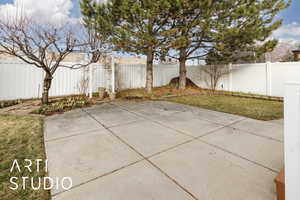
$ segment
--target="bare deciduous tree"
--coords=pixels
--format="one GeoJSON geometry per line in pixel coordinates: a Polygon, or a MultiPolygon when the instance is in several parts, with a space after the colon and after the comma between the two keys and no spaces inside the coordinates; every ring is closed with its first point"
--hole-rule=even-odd
{"type": "Polygon", "coordinates": [[[268,53],[266,53],[265,57],[265,61],[276,62],[289,62],[294,60],[294,56],[292,52],[294,50],[299,46],[299,43],[293,40],[282,40],[284,41],[279,41],[278,45],[276,46],[272,52],[268,53]]]}
{"type": "Polygon", "coordinates": [[[100,44],[96,38],[91,33],[84,37],[78,35],[78,28],[81,29],[84,27],[70,24],[65,24],[59,27],[51,24],[41,24],[31,19],[25,18],[15,20],[7,21],[0,19],[0,54],[2,53],[16,57],[27,63],[43,70],[45,74],[43,85],[42,104],[49,104],[49,92],[54,74],[59,67],[67,67],[62,65],[63,60],[71,53],[77,50],[82,50],[93,49],[91,60],[84,64],[77,64],[73,66],[68,66],[71,68],[76,68],[88,66],[91,63],[97,62],[100,57],[100,52],[96,46],[100,44]]]}
{"type": "Polygon", "coordinates": [[[99,61],[104,62],[107,56],[111,51],[112,47],[111,46],[103,36],[99,35],[94,24],[87,24],[86,22],[82,21],[77,24],[77,34],[78,38],[81,42],[79,43],[84,44],[79,46],[79,48],[81,52],[86,52],[89,58],[85,64],[75,64],[71,66],[64,66],[66,67],[73,68],[73,69],[85,67],[93,63],[97,63],[99,61]]]}
{"type": "Polygon", "coordinates": [[[212,90],[216,90],[217,85],[219,81],[222,77],[223,76],[228,74],[232,71],[231,70],[228,65],[222,64],[224,65],[220,65],[214,64],[216,65],[207,65],[202,67],[202,69],[209,77],[208,84],[212,90]]]}

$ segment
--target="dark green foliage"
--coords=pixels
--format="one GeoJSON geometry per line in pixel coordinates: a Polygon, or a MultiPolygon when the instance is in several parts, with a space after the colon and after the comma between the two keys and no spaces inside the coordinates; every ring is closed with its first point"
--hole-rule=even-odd
{"type": "Polygon", "coordinates": [[[81,7],[85,22],[88,25],[95,23],[96,30],[102,35],[108,38],[110,42],[114,45],[116,51],[122,51],[127,53],[140,54],[147,56],[147,91],[151,92],[153,81],[153,60],[159,55],[161,47],[164,43],[164,39],[161,35],[165,28],[168,21],[170,12],[169,13],[170,4],[168,0],[112,0],[105,4],[97,4],[90,0],[82,0],[81,7]]]}
{"type": "Polygon", "coordinates": [[[81,7],[87,24],[96,23],[99,34],[109,38],[109,41],[114,45],[116,50],[132,53],[146,55],[148,60],[147,65],[147,81],[152,78],[152,70],[153,59],[159,56],[163,58],[167,56],[177,58],[180,62],[180,81],[179,88],[184,90],[186,82],[186,61],[190,59],[205,59],[209,54],[210,59],[215,60],[220,63],[226,63],[239,57],[247,57],[247,59],[253,59],[253,55],[260,57],[263,53],[271,51],[276,45],[278,41],[272,40],[266,41],[271,35],[281,24],[281,20],[276,17],[279,12],[289,6],[290,1],[282,0],[200,0],[110,0],[108,4],[97,4],[90,0],[82,0],[81,7]],[[252,51],[251,55],[246,53],[252,51]],[[239,52],[246,52],[245,55],[239,52]]]}
{"type": "Polygon", "coordinates": [[[180,62],[180,89],[184,89],[186,80],[186,68],[185,64],[188,59],[206,59],[208,63],[215,63],[222,64],[232,62],[239,59],[247,60],[252,60],[260,56],[266,52],[272,51],[277,43],[276,39],[265,42],[271,35],[273,31],[277,29],[281,24],[281,20],[274,19],[281,10],[286,8],[291,3],[284,0],[229,0],[225,1],[213,0],[203,0],[199,1],[193,0],[177,0],[172,2],[170,12],[174,13],[170,22],[171,28],[163,34],[168,40],[168,44],[165,49],[165,55],[177,58],[180,62]],[[169,49],[175,49],[175,53],[169,49]]]}
{"type": "Polygon", "coordinates": [[[250,61],[257,59],[267,52],[271,52],[277,45],[277,40],[267,40],[272,34],[272,32],[280,27],[282,20],[276,18],[277,14],[282,10],[288,7],[290,3],[283,0],[240,0],[236,1],[228,1],[231,5],[227,12],[229,13],[221,16],[223,23],[218,24],[213,44],[213,48],[210,49],[206,61],[209,63],[225,64],[231,62],[236,62],[237,60],[250,61]]]}
{"type": "Polygon", "coordinates": [[[281,25],[281,20],[274,20],[279,11],[280,11],[290,5],[283,0],[230,0],[226,1],[208,0],[199,1],[187,0],[177,0],[175,4],[179,4],[178,9],[183,9],[183,15],[177,15],[175,19],[175,27],[171,30],[173,39],[171,43],[172,47],[179,50],[185,48],[188,55],[187,60],[196,57],[202,57],[206,55],[207,51],[203,51],[213,49],[217,51],[221,51],[226,53],[241,50],[245,51],[250,50],[254,50],[260,53],[272,49],[277,42],[272,41],[258,45],[258,42],[264,42],[271,34],[275,30],[281,25]],[[197,49],[203,50],[197,52],[197,49]]]}

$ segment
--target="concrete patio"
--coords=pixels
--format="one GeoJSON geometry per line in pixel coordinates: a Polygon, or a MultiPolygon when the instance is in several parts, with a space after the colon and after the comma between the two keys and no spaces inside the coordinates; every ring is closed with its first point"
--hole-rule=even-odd
{"type": "Polygon", "coordinates": [[[59,177],[71,177],[73,181],[73,187],[68,191],[64,191],[60,188],[51,190],[53,199],[62,200],[76,199],[95,200],[149,200],[153,199],[162,200],[170,199],[175,200],[191,199],[204,200],[272,200],[276,198],[274,178],[283,166],[283,126],[282,121],[264,122],[233,115],[167,102],[118,102],[111,104],[103,104],[85,109],[81,109],[50,117],[46,119],[45,128],[45,140],[46,152],[49,163],[49,175],[54,178],[59,177]]]}

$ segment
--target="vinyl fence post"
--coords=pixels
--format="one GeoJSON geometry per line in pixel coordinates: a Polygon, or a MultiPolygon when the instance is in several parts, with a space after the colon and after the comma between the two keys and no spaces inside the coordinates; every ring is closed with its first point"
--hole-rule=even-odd
{"type": "Polygon", "coordinates": [[[268,61],[267,63],[266,61],[266,95],[268,96],[272,96],[272,82],[271,71],[271,67],[272,63],[268,61]]]}
{"type": "Polygon", "coordinates": [[[286,200],[298,200],[300,196],[300,189],[299,191],[300,185],[300,83],[287,83],[285,86],[285,100],[284,107],[285,105],[284,117],[285,115],[284,122],[284,138],[285,160],[285,190],[286,200]]]}
{"type": "Polygon", "coordinates": [[[111,65],[112,63],[111,70],[112,68],[111,72],[112,74],[110,75],[112,75],[111,79],[112,89],[112,94],[116,93],[115,92],[115,65],[114,56],[112,56],[112,60],[111,65]]]}
{"type": "Polygon", "coordinates": [[[145,68],[143,64],[141,64],[139,65],[140,73],[140,81],[138,85],[139,88],[143,88],[145,85],[144,79],[146,75],[145,76],[144,70],[145,68]]]}
{"type": "Polygon", "coordinates": [[[233,75],[232,71],[233,67],[232,68],[232,63],[229,63],[229,91],[233,91],[233,75]]]}
{"type": "Polygon", "coordinates": [[[93,64],[89,65],[89,98],[92,98],[93,96],[93,68],[92,70],[93,66],[91,65],[93,64]]]}

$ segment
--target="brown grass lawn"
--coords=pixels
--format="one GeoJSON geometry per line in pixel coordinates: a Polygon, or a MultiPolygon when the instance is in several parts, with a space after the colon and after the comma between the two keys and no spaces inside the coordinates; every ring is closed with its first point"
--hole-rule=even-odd
{"type": "MultiPolygon", "coordinates": [[[[122,98],[130,99],[130,97],[134,98],[135,97],[144,98],[152,100],[162,100],[174,102],[203,108],[217,111],[239,115],[255,119],[264,120],[271,120],[283,118],[283,102],[267,100],[251,98],[254,94],[242,94],[248,98],[243,97],[231,96],[208,94],[194,95],[199,92],[204,91],[199,88],[189,88],[183,92],[168,86],[161,87],[154,88],[152,95],[146,94],[144,89],[134,89],[121,91],[118,96],[122,98]],[[177,97],[161,98],[166,95],[185,95],[183,96],[177,97]]],[[[241,95],[241,93],[236,93],[236,95],[241,95]]]]}
{"type": "MultiPolygon", "coordinates": [[[[35,191],[26,186],[25,190],[21,189],[21,183],[17,182],[19,186],[19,189],[14,191],[8,188],[13,185],[8,181],[12,177],[44,177],[46,174],[44,168],[38,172],[35,170],[33,172],[29,172],[21,169],[21,173],[17,173],[16,170],[10,173],[10,169],[12,165],[14,159],[17,159],[21,166],[23,159],[30,159],[32,160],[41,159],[45,160],[45,155],[43,139],[43,123],[42,119],[38,117],[26,116],[0,115],[0,185],[0,199],[3,200],[23,199],[30,200],[34,199],[39,200],[47,200],[50,198],[49,191],[39,190],[35,191]]],[[[36,169],[36,165],[33,165],[33,170],[36,169]]],[[[21,180],[20,178],[17,180],[21,180]]]]}
{"type": "Polygon", "coordinates": [[[192,88],[190,87],[183,91],[181,91],[172,87],[168,86],[164,86],[162,87],[157,87],[153,88],[153,93],[150,95],[146,93],[145,89],[142,88],[138,89],[133,89],[123,90],[118,93],[118,97],[125,98],[135,97],[140,98],[152,98],[165,96],[172,95],[189,95],[201,92],[202,90],[198,88],[192,88]]]}
{"type": "Polygon", "coordinates": [[[196,96],[191,96],[168,98],[167,101],[168,101],[195,106],[203,108],[222,112],[239,115],[255,119],[262,120],[272,120],[279,119],[283,118],[283,102],[265,100],[246,98],[229,96],[209,95],[198,95],[196,96]]]}

